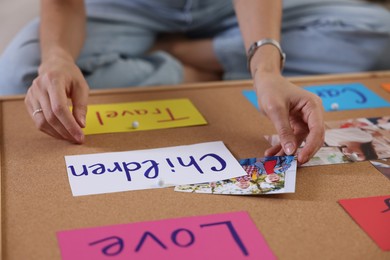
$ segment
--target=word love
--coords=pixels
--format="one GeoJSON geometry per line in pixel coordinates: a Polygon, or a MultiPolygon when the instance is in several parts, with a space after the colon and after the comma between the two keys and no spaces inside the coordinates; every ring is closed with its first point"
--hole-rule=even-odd
{"type": "Polygon", "coordinates": [[[158,188],[162,186],[173,186],[177,185],[216,181],[245,175],[245,172],[238,162],[221,141],[200,144],[154,149],[122,152],[66,156],[65,158],[68,176],[73,194],[75,196],[144,189],[158,188]],[[158,183],[164,183],[164,185],[158,185],[158,183]]]}
{"type": "MultiPolygon", "coordinates": [[[[216,154],[209,153],[202,156],[197,160],[192,156],[190,156],[185,160],[180,157],[176,157],[175,159],[165,158],[165,160],[158,162],[154,160],[147,160],[140,162],[113,162],[113,166],[106,165],[103,163],[97,163],[90,165],[82,165],[80,173],[79,171],[78,173],[73,165],[68,166],[69,169],[72,175],[78,177],[87,176],[91,174],[99,175],[107,173],[112,173],[114,174],[122,172],[126,173],[127,181],[132,181],[131,172],[136,172],[143,171],[142,175],[148,179],[154,179],[159,176],[160,166],[166,163],[170,168],[171,172],[176,172],[175,166],[187,168],[188,167],[192,167],[199,173],[203,175],[205,171],[201,168],[200,162],[205,161],[204,165],[216,165],[210,167],[208,170],[215,172],[223,171],[226,167],[227,163],[221,157],[216,154]],[[176,166],[173,162],[177,162],[176,166]]],[[[181,169],[178,171],[186,171],[181,169]]]]}
{"type": "Polygon", "coordinates": [[[117,225],[62,231],[58,232],[57,236],[61,252],[61,259],[66,260],[92,259],[96,260],[107,259],[125,260],[132,259],[229,259],[241,260],[246,259],[257,259],[272,260],[276,258],[246,211],[228,213],[168,219],[156,221],[149,221],[117,225]]]}
{"type": "MultiPolygon", "coordinates": [[[[162,238],[150,231],[145,231],[140,238],[134,249],[128,250],[138,254],[142,250],[156,250],[156,248],[164,251],[170,249],[168,245],[169,243],[171,247],[186,248],[194,246],[196,240],[195,232],[185,228],[179,228],[171,231],[166,237],[162,238]]],[[[89,243],[89,246],[101,247],[101,253],[106,256],[116,256],[122,253],[125,248],[125,239],[118,236],[109,236],[89,243]]],[[[198,225],[200,229],[205,228],[227,228],[227,233],[231,236],[232,241],[243,255],[248,256],[249,253],[234,227],[231,221],[224,221],[222,222],[210,223],[198,225]]]]}

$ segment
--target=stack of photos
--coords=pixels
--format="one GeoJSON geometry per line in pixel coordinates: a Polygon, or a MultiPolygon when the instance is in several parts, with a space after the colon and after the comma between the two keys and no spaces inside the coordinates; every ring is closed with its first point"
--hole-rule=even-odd
{"type": "MultiPolygon", "coordinates": [[[[300,165],[300,167],[323,165],[337,164],[346,163],[352,162],[347,156],[343,154],[340,148],[341,147],[337,147],[327,146],[324,143],[324,146],[320,148],[317,152],[307,163],[300,165]]],[[[266,135],[265,138],[272,146],[279,144],[280,140],[278,135],[269,135],[271,136],[266,135]]],[[[304,146],[304,141],[299,148],[297,149],[297,153],[298,155],[300,151],[304,146]]]]}
{"type": "Polygon", "coordinates": [[[250,158],[239,160],[240,165],[243,167],[247,174],[243,176],[215,182],[196,184],[175,186],[175,191],[183,192],[216,194],[249,195],[274,194],[295,192],[295,185],[297,164],[295,156],[270,156],[272,157],[254,158],[250,158]]]}
{"type": "MultiPolygon", "coordinates": [[[[310,166],[332,164],[347,163],[352,162],[390,158],[390,116],[382,116],[384,117],[361,118],[326,122],[325,141],[323,146],[313,157],[310,161],[302,166],[310,166]]],[[[271,136],[264,136],[272,146],[279,143],[279,139],[277,135],[273,135],[271,136]]],[[[304,142],[298,150],[298,154],[304,145],[304,142]]]]}

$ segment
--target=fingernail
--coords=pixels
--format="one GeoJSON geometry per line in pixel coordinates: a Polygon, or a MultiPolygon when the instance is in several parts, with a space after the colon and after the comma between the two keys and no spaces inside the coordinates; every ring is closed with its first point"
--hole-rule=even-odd
{"type": "Polygon", "coordinates": [[[84,128],[86,124],[86,122],[85,117],[82,117],[80,121],[82,125],[82,128],[84,128]]]}
{"type": "Polygon", "coordinates": [[[79,143],[83,143],[84,141],[84,135],[82,134],[78,134],[76,137],[76,139],[78,142],[79,143]]]}
{"type": "Polygon", "coordinates": [[[287,142],[284,146],[284,149],[287,155],[291,155],[294,151],[294,144],[290,142],[288,144],[287,142]]]}

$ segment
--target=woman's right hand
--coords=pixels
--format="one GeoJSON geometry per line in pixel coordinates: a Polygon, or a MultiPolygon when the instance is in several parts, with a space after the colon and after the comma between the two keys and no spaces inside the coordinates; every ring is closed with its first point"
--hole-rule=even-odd
{"type": "Polygon", "coordinates": [[[73,58],[66,54],[59,54],[57,53],[44,61],[40,66],[38,73],[38,77],[34,80],[25,97],[25,105],[37,128],[47,134],[59,139],[64,139],[74,143],[80,144],[84,142],[84,135],[82,130],[85,126],[89,87],[80,70],[75,63],[73,58]],[[68,99],[71,99],[72,111],[69,109],[68,99]],[[43,110],[41,112],[33,113],[39,109],[43,110]]]}

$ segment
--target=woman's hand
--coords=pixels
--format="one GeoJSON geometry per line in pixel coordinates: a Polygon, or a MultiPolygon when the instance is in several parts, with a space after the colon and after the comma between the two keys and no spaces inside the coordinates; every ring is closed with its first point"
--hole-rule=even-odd
{"type": "Polygon", "coordinates": [[[317,151],[323,145],[324,139],[323,106],[320,98],[317,96],[296,86],[283,77],[278,73],[271,73],[257,72],[254,76],[254,82],[259,104],[262,110],[272,121],[280,138],[280,144],[269,148],[265,153],[266,156],[287,154],[291,155],[295,153],[302,142],[305,141],[305,145],[298,155],[298,162],[302,164],[308,161],[317,151]]]}
{"type": "Polygon", "coordinates": [[[87,103],[89,88],[80,70],[69,55],[63,55],[53,55],[53,57],[46,60],[41,65],[39,69],[39,76],[34,80],[25,97],[25,105],[33,120],[37,128],[47,134],[59,139],[64,139],[74,143],[80,144],[84,142],[84,135],[81,128],[85,128],[85,124],[87,109],[87,103]],[[73,107],[72,111],[69,109],[68,100],[69,98],[73,107]],[[39,109],[43,111],[33,113],[39,109]]]}

